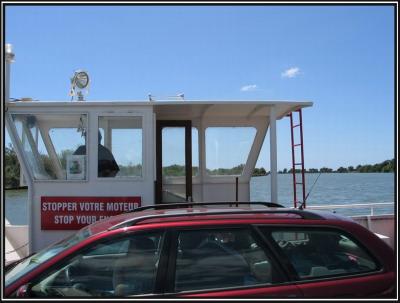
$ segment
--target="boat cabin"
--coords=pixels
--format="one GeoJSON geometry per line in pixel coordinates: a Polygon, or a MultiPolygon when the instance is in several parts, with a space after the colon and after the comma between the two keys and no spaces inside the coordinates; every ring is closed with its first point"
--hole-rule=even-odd
{"type": "Polygon", "coordinates": [[[132,102],[99,102],[79,101],[63,102],[17,101],[6,103],[6,117],[9,133],[17,153],[29,191],[28,213],[30,251],[35,251],[50,243],[60,239],[75,230],[106,217],[131,210],[136,207],[162,203],[190,201],[197,202],[220,201],[250,201],[250,182],[266,133],[270,129],[271,189],[271,202],[277,202],[276,135],[276,121],[301,108],[311,106],[311,102],[235,101],[154,101],[132,102]]]}

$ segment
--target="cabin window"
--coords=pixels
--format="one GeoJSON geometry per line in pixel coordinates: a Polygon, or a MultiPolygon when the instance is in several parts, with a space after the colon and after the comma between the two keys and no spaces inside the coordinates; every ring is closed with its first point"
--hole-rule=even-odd
{"type": "Polygon", "coordinates": [[[142,117],[132,116],[100,116],[98,122],[99,122],[98,143],[98,177],[104,178],[135,177],[142,177],[143,153],[142,121],[142,117]]]}
{"type": "Polygon", "coordinates": [[[67,175],[67,179],[84,179],[85,173],[85,163],[79,163],[79,161],[84,161],[86,153],[85,134],[80,132],[73,128],[53,128],[49,130],[49,135],[53,143],[56,154],[59,161],[61,165],[62,169],[67,175]],[[85,152],[80,155],[76,155],[77,150],[84,148],[85,152]],[[70,142],[74,142],[74,146],[71,146],[70,142]],[[80,167],[82,169],[77,169],[80,167]]]}
{"type": "Polygon", "coordinates": [[[12,115],[19,138],[21,141],[24,154],[35,180],[86,180],[86,141],[87,115],[82,114],[14,114],[12,115]],[[75,154],[77,149],[85,150],[80,154],[75,154]]]}
{"type": "Polygon", "coordinates": [[[224,175],[241,175],[245,166],[252,145],[256,134],[256,129],[252,127],[208,127],[205,132],[206,154],[206,169],[208,174],[213,176],[224,175]]]}
{"type": "Polygon", "coordinates": [[[162,173],[164,178],[177,178],[185,176],[185,129],[182,127],[163,127],[162,132],[162,173]]]}

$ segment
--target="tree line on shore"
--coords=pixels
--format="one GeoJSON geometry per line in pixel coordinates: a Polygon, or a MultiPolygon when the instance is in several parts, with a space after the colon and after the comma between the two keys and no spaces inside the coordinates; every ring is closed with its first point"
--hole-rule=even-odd
{"type": "MultiPolygon", "coordinates": [[[[395,159],[387,160],[380,163],[374,164],[361,165],[345,167],[340,167],[335,170],[327,167],[323,167],[319,169],[315,168],[305,169],[305,173],[389,173],[395,171],[395,159]]],[[[209,175],[240,175],[244,168],[244,164],[240,164],[240,165],[230,168],[206,169],[209,175]]],[[[175,176],[184,175],[184,166],[176,165],[177,164],[166,167],[163,167],[163,173],[170,176],[175,176]]],[[[255,168],[253,172],[252,176],[264,176],[269,174],[270,172],[263,167],[259,168],[255,168]]],[[[292,169],[284,169],[277,172],[280,174],[292,173],[292,169]]],[[[198,167],[193,167],[193,175],[196,175],[198,171],[198,167]]],[[[296,169],[296,173],[300,173],[302,171],[300,169],[296,169]]]]}
{"type": "MultiPolygon", "coordinates": [[[[380,163],[363,165],[357,165],[356,167],[352,166],[346,167],[340,167],[335,170],[327,167],[323,167],[319,169],[315,168],[305,169],[305,173],[387,173],[395,171],[395,159],[387,160],[380,163]]],[[[286,169],[286,168],[278,172],[283,174],[288,173],[292,173],[292,169],[286,169]]],[[[296,173],[301,171],[300,169],[296,169],[296,173]]]]}
{"type": "MultiPolygon", "coordinates": [[[[345,167],[340,167],[335,170],[327,167],[323,167],[319,169],[315,168],[306,169],[305,173],[370,173],[375,172],[386,173],[395,171],[395,160],[391,159],[372,165],[361,165],[345,167]]],[[[4,158],[5,162],[4,173],[4,188],[17,188],[20,184],[20,165],[14,150],[11,145],[5,148],[4,158]]],[[[239,165],[231,168],[206,169],[210,175],[240,175],[244,168],[244,164],[239,165]]],[[[181,176],[185,175],[185,171],[184,166],[178,165],[175,164],[167,167],[163,167],[163,173],[168,176],[181,176]]],[[[122,172],[123,171],[127,170],[126,175],[136,175],[139,170],[141,173],[141,164],[140,167],[120,167],[122,172]],[[132,168],[136,173],[131,172],[132,168]]],[[[259,168],[255,168],[252,175],[255,176],[264,176],[269,174],[270,172],[263,167],[259,168]]],[[[51,175],[52,172],[50,166],[49,159],[45,158],[43,162],[45,170],[51,175]]],[[[67,151],[60,156],[62,167],[65,167],[65,163],[66,155],[71,151],[67,151]]],[[[292,169],[284,169],[279,171],[280,174],[292,173],[292,169]]],[[[193,176],[198,175],[198,167],[193,167],[193,176]]],[[[300,172],[300,170],[296,168],[296,172],[300,172]]]]}
{"type": "Polygon", "coordinates": [[[7,188],[15,188],[19,186],[20,184],[20,167],[18,159],[15,152],[12,147],[11,144],[9,147],[5,147],[4,156],[5,165],[4,168],[4,187],[7,188]]]}

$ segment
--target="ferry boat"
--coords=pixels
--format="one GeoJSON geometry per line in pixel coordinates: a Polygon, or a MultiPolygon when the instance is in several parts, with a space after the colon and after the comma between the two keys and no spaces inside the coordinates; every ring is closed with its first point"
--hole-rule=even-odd
{"type": "MultiPolygon", "coordinates": [[[[156,100],[151,96],[145,101],[83,101],[82,89],[77,92],[78,100],[64,101],[33,101],[29,99],[9,100],[10,65],[14,58],[11,46],[6,46],[6,81],[5,118],[8,131],[19,160],[28,189],[28,224],[24,226],[12,226],[6,221],[5,232],[6,262],[21,258],[69,235],[88,224],[142,206],[164,203],[191,201],[196,202],[223,201],[227,202],[250,201],[250,180],[268,130],[270,139],[270,202],[278,202],[277,141],[276,123],[280,120],[290,118],[292,135],[292,152],[294,207],[323,208],[319,206],[306,205],[302,124],[302,110],[314,104],[308,101],[248,101],[186,100],[182,94],[174,100],[156,100]],[[235,160],[238,165],[234,167],[213,167],[209,164],[232,154],[237,148],[244,157],[235,160]],[[296,131],[300,134],[300,144],[293,139],[296,131]],[[228,136],[232,143],[228,146],[221,145],[228,136]],[[300,168],[300,175],[294,172],[300,168]]],[[[394,243],[394,215],[371,215],[352,218],[378,234],[393,247],[394,243]]],[[[89,82],[88,75],[82,71],[74,75],[75,80],[89,82]]],[[[76,82],[72,90],[84,88],[85,84],[76,82]]]]}

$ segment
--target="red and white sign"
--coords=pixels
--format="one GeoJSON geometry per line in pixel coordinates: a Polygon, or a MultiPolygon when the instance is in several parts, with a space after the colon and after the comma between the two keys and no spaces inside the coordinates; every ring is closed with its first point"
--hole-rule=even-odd
{"type": "Polygon", "coordinates": [[[132,211],[134,209],[141,206],[141,196],[119,197],[77,197],[43,196],[41,199],[41,230],[76,230],[100,220],[119,214],[132,211]]]}

